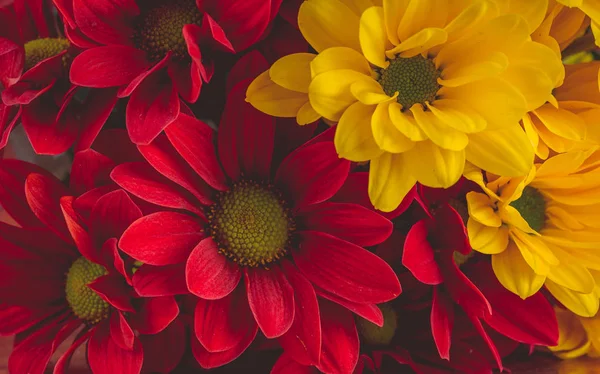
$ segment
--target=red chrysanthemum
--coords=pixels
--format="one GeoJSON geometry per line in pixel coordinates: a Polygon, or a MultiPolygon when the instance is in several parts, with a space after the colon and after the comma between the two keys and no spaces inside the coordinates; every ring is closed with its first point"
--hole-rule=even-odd
{"type": "Polygon", "coordinates": [[[107,90],[100,90],[89,94],[85,99],[75,98],[82,89],[70,83],[68,77],[68,69],[78,49],[72,47],[68,40],[55,33],[58,21],[46,1],[17,0],[10,6],[0,9],[0,83],[3,89],[0,105],[0,148],[5,146],[12,128],[20,119],[35,152],[42,154],[60,154],[76,143],[77,150],[89,148],[100,129],[106,120],[116,101],[113,95],[107,95],[107,90]],[[83,106],[87,111],[81,113],[83,106]]]}
{"type": "MultiPolygon", "coordinates": [[[[8,367],[11,373],[43,373],[53,353],[64,340],[76,333],[76,338],[57,362],[54,370],[55,374],[64,373],[75,350],[87,341],[88,362],[93,372],[102,374],[123,373],[138,374],[142,368],[144,352],[156,354],[159,340],[172,329],[176,332],[181,330],[178,324],[168,327],[180,311],[173,296],[149,298],[139,298],[131,285],[131,276],[136,266],[131,259],[122,258],[117,248],[118,239],[125,228],[142,215],[142,211],[123,190],[104,184],[112,167],[111,160],[91,149],[76,154],[71,177],[71,187],[67,188],[47,171],[26,162],[8,159],[0,161],[0,203],[21,227],[0,223],[0,278],[6,287],[0,288],[0,334],[5,335],[17,334],[14,349],[9,358],[8,367]],[[76,198],[77,191],[87,191],[76,198]]],[[[152,360],[155,368],[174,368],[184,350],[152,360]]]]}
{"type": "Polygon", "coordinates": [[[132,141],[137,144],[148,144],[170,123],[178,117],[181,108],[180,97],[187,102],[195,102],[198,98],[203,82],[210,81],[215,68],[213,58],[215,51],[239,52],[258,40],[277,13],[281,0],[127,0],[116,2],[108,0],[56,0],[55,3],[66,20],[65,29],[70,41],[85,50],[74,59],[70,73],[71,82],[82,86],[96,88],[115,88],[114,92],[119,98],[130,97],[126,111],[126,125],[132,141]]]}
{"type": "MultiPolygon", "coordinates": [[[[401,291],[397,278],[387,263],[361,247],[374,245],[386,239],[392,230],[391,222],[373,211],[356,204],[328,202],[344,183],[349,173],[350,162],[337,158],[330,131],[295,149],[312,134],[314,127],[287,126],[257,111],[244,101],[244,93],[252,78],[240,81],[230,92],[218,133],[200,121],[183,114],[149,145],[137,146],[148,163],[133,163],[117,166],[112,173],[113,180],[133,195],[169,209],[139,218],[127,229],[120,240],[122,250],[144,264],[137,273],[145,272],[149,283],[154,269],[163,280],[165,271],[185,273],[188,288],[198,299],[195,315],[195,334],[191,350],[204,368],[223,365],[240,355],[254,339],[259,328],[267,338],[277,338],[290,354],[309,360],[317,366],[340,362],[336,355],[348,356],[344,368],[353,368],[358,357],[358,345],[351,347],[355,352],[327,351],[320,349],[331,336],[320,321],[326,312],[319,306],[318,295],[354,311],[370,310],[371,320],[381,324],[381,314],[375,304],[395,298],[401,291]]],[[[254,76],[261,70],[250,67],[237,68],[241,78],[244,71],[254,76]]],[[[346,334],[357,336],[353,322],[346,334]]],[[[327,371],[339,371],[329,367],[327,371]]]]}

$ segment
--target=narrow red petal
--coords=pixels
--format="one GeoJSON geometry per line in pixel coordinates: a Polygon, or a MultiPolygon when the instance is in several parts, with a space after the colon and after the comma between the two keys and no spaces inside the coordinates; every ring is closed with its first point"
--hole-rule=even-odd
{"type": "Polygon", "coordinates": [[[324,372],[347,373],[352,373],[358,362],[359,352],[359,340],[353,316],[350,312],[340,306],[325,300],[321,300],[319,304],[321,313],[322,335],[322,345],[321,362],[318,366],[319,370],[324,372]]]}
{"type": "Polygon", "coordinates": [[[131,312],[135,311],[131,302],[132,294],[127,284],[121,279],[109,274],[101,277],[88,284],[88,287],[93,290],[103,299],[111,305],[121,311],[131,312]]]}
{"type": "Polygon", "coordinates": [[[444,279],[434,256],[434,252],[428,240],[429,234],[426,221],[422,220],[413,225],[406,237],[402,259],[402,263],[420,282],[431,285],[436,285],[442,283],[444,279]]]}
{"type": "Polygon", "coordinates": [[[87,356],[90,367],[93,373],[102,374],[111,374],[115,373],[128,374],[139,374],[142,367],[143,359],[143,353],[141,344],[137,338],[134,338],[133,350],[125,350],[119,347],[111,337],[107,324],[100,324],[96,329],[89,342],[87,356]]]}
{"type": "Polygon", "coordinates": [[[432,306],[430,320],[433,337],[437,347],[440,357],[443,359],[450,360],[450,355],[451,337],[454,318],[454,306],[452,302],[435,287],[433,295],[432,306]]]}
{"type": "Polygon", "coordinates": [[[68,243],[73,242],[66,225],[60,206],[60,197],[68,195],[68,191],[57,178],[42,174],[30,174],[25,181],[25,196],[32,212],[37,216],[37,218],[60,237],[68,243]]]}
{"type": "Polygon", "coordinates": [[[118,311],[113,311],[110,317],[110,322],[109,322],[111,338],[121,349],[126,350],[132,350],[135,336],[133,331],[123,315],[118,311]]]}

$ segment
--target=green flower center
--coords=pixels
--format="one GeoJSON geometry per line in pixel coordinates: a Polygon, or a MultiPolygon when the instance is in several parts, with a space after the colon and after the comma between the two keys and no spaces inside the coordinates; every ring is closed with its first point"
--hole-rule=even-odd
{"type": "MultiPolygon", "coordinates": [[[[70,44],[68,40],[63,38],[43,38],[30,41],[24,44],[25,56],[24,72],[30,69],[40,62],[48,58],[55,56],[69,48],[70,44]]],[[[67,53],[63,58],[63,63],[66,67],[69,58],[67,53]]]]}
{"type": "Polygon", "coordinates": [[[516,209],[520,213],[524,220],[528,223],[530,227],[536,231],[540,231],[544,226],[546,218],[545,214],[546,208],[546,201],[540,192],[536,189],[526,185],[520,198],[509,204],[516,209]]]}
{"type": "Polygon", "coordinates": [[[393,308],[387,304],[382,304],[378,306],[382,312],[384,320],[383,326],[380,327],[367,320],[360,317],[356,318],[356,324],[358,331],[362,338],[361,341],[369,345],[376,346],[384,346],[389,345],[393,338],[397,329],[397,315],[393,308]]]}
{"type": "Polygon", "coordinates": [[[195,0],[163,0],[148,8],[142,9],[136,23],[133,39],[136,46],[147,53],[150,60],[157,61],[163,58],[171,50],[174,56],[182,59],[188,56],[186,43],[182,33],[183,26],[187,24],[193,24],[200,25],[202,16],[196,4],[195,0]]]}
{"type": "Polygon", "coordinates": [[[91,282],[108,273],[106,269],[102,266],[89,261],[84,257],[79,257],[71,266],[67,274],[66,285],[66,299],[74,314],[81,319],[91,324],[95,324],[108,317],[109,309],[109,304],[104,300],[94,291],[88,287],[91,282]]]}
{"type": "Polygon", "coordinates": [[[401,104],[404,109],[408,109],[418,103],[423,104],[434,101],[440,86],[437,81],[441,73],[437,70],[433,61],[420,55],[408,58],[397,57],[391,60],[388,67],[379,71],[380,75],[378,81],[387,95],[391,97],[398,91],[397,102],[401,104]]]}
{"type": "Polygon", "coordinates": [[[211,206],[208,216],[211,235],[218,245],[221,253],[242,266],[256,267],[261,266],[265,267],[284,256],[289,242],[290,234],[295,228],[291,213],[281,195],[273,186],[259,183],[249,180],[244,180],[235,184],[229,191],[223,192],[216,198],[216,203],[211,206]]]}

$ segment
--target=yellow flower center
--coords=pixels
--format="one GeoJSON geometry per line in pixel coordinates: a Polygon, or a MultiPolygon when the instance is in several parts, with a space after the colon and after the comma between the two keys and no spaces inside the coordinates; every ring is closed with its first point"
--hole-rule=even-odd
{"type": "Polygon", "coordinates": [[[533,230],[540,231],[544,226],[546,218],[545,214],[546,208],[546,201],[540,192],[536,189],[526,185],[520,198],[510,203],[510,205],[516,209],[533,230]]]}
{"type": "MultiPolygon", "coordinates": [[[[24,72],[30,69],[40,62],[46,59],[54,56],[66,50],[71,46],[68,40],[63,38],[43,38],[30,41],[24,44],[25,56],[24,72]]],[[[63,58],[63,63],[66,67],[68,61],[68,57],[66,54],[63,58]]]]}
{"type": "Polygon", "coordinates": [[[380,75],[378,81],[387,95],[391,97],[397,92],[398,93],[397,102],[401,104],[404,109],[409,109],[413,105],[418,103],[423,104],[434,101],[440,86],[436,80],[440,77],[440,73],[436,68],[432,60],[425,58],[420,55],[408,58],[397,57],[391,60],[388,67],[379,71],[380,75]]]}
{"type": "Polygon", "coordinates": [[[356,324],[358,331],[362,338],[361,341],[369,345],[376,346],[385,346],[390,344],[394,336],[398,326],[397,323],[397,315],[393,308],[387,304],[382,304],[378,306],[382,312],[384,320],[383,326],[380,327],[367,320],[360,317],[356,318],[356,324]]]}
{"type": "Polygon", "coordinates": [[[81,319],[91,324],[95,324],[108,317],[109,309],[109,304],[104,300],[94,291],[88,287],[91,282],[108,273],[106,269],[102,266],[89,261],[84,257],[79,257],[71,266],[67,274],[66,285],[66,299],[74,314],[81,319]]]}
{"type": "Polygon", "coordinates": [[[235,184],[229,191],[223,192],[216,198],[216,203],[211,206],[208,216],[211,234],[218,245],[221,253],[240,265],[252,267],[266,266],[284,256],[289,242],[290,233],[294,230],[295,226],[288,208],[280,193],[271,186],[248,180],[244,180],[235,184]]]}
{"type": "Polygon", "coordinates": [[[187,24],[201,25],[202,15],[198,9],[195,0],[163,0],[148,8],[142,10],[136,24],[133,38],[136,46],[147,53],[150,60],[157,61],[163,58],[167,52],[172,51],[174,56],[182,59],[188,56],[186,43],[182,33],[183,26],[187,24]]]}

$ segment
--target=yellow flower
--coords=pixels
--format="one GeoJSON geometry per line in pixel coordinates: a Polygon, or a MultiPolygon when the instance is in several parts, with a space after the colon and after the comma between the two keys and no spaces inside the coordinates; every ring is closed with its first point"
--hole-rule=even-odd
{"type": "Polygon", "coordinates": [[[429,187],[450,187],[460,178],[466,161],[499,175],[521,176],[527,173],[533,162],[533,149],[519,122],[526,112],[537,108],[550,99],[552,90],[562,79],[564,72],[559,57],[548,47],[532,40],[530,35],[542,22],[546,14],[547,0],[491,0],[461,1],[435,0],[384,0],[379,7],[376,1],[338,0],[307,0],[301,6],[298,19],[304,37],[318,53],[287,56],[277,62],[251,85],[247,93],[247,100],[258,109],[276,116],[296,116],[299,123],[306,122],[305,112],[311,112],[311,119],[320,116],[338,123],[335,138],[336,150],[341,157],[357,162],[370,161],[369,195],[376,208],[385,211],[394,210],[417,181],[429,187]]]}
{"type": "Polygon", "coordinates": [[[496,177],[470,167],[465,176],[479,184],[484,193],[472,192],[467,194],[469,216],[467,227],[470,243],[475,250],[492,256],[492,267],[500,282],[509,290],[523,298],[531,296],[544,285],[564,306],[580,316],[593,316],[598,310],[600,295],[594,270],[600,270],[600,170],[600,152],[596,152],[597,147],[589,150],[565,153],[550,158],[542,164],[535,165],[527,176],[519,178],[496,177]]]}
{"type": "Polygon", "coordinates": [[[555,312],[557,317],[559,329],[559,340],[557,345],[553,347],[548,347],[555,355],[563,359],[570,359],[580,357],[585,355],[592,358],[596,358],[600,357],[600,315],[598,314],[592,317],[582,317],[562,308],[555,307],[555,312]]]}
{"type": "Polygon", "coordinates": [[[564,5],[568,7],[574,7],[579,9],[587,15],[591,20],[591,28],[596,40],[596,45],[600,46],[600,2],[597,0],[555,0],[559,3],[564,5]]]}

